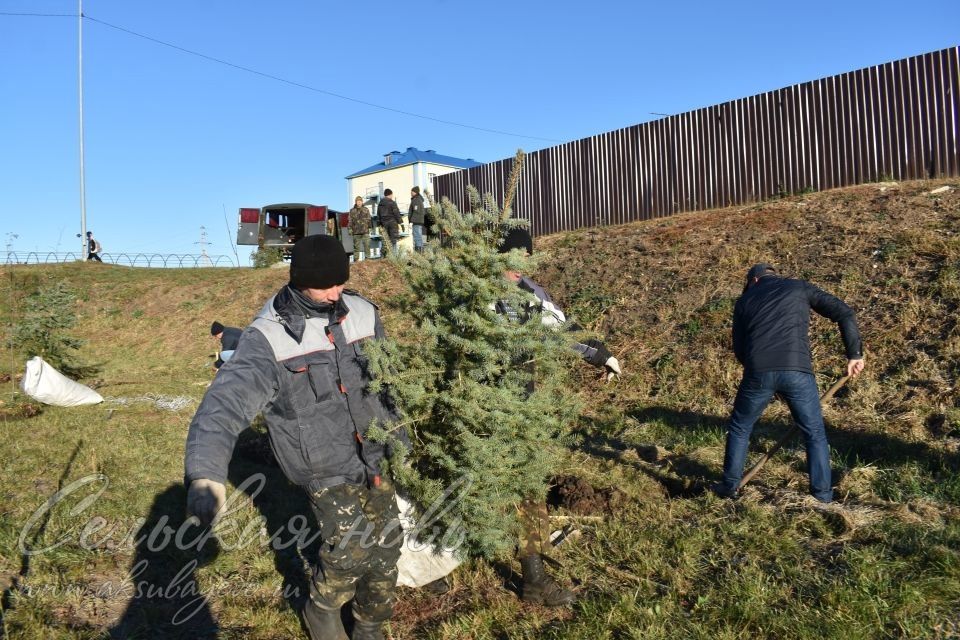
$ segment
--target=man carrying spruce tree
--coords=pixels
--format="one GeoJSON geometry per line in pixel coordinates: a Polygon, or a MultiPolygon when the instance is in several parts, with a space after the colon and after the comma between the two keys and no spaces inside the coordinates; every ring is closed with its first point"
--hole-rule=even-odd
{"type": "MultiPolygon", "coordinates": [[[[575,599],[573,592],[560,586],[553,578],[546,574],[543,561],[543,552],[549,544],[549,522],[546,504],[541,500],[525,500],[521,506],[521,536],[519,550],[523,579],[521,595],[522,599],[547,606],[562,606],[571,604],[575,599]]],[[[537,313],[545,326],[560,327],[566,322],[565,315],[554,303],[543,287],[531,279],[516,271],[506,271],[505,276],[522,290],[531,294],[527,309],[516,309],[505,301],[497,302],[497,312],[513,320],[522,323],[537,313]]],[[[599,340],[592,339],[576,343],[572,346],[586,361],[595,366],[606,368],[608,381],[621,374],[619,362],[599,340]]],[[[515,249],[524,251],[531,256],[533,252],[532,239],[528,231],[515,227],[508,232],[499,248],[500,253],[507,253],[515,249]]],[[[579,325],[571,324],[569,330],[580,330],[579,325]]]]}
{"type": "MultiPolygon", "coordinates": [[[[392,616],[400,538],[382,534],[398,529],[394,487],[380,469],[387,447],[366,437],[370,425],[394,422],[398,415],[385,388],[372,393],[363,342],[386,339],[376,306],[358,294],[343,288],[349,276],[349,261],[341,243],[331,236],[317,235],[302,238],[292,249],[289,283],[270,299],[243,333],[232,358],[220,369],[190,424],[186,447],[185,476],[189,485],[187,509],[205,525],[212,525],[225,499],[227,468],[237,436],[262,411],[267,424],[272,448],[287,479],[305,489],[324,538],[303,616],[312,640],[346,640],[339,611],[352,598],[355,640],[383,639],[382,625],[392,616]]],[[[394,432],[405,441],[401,428],[394,432]]]]}

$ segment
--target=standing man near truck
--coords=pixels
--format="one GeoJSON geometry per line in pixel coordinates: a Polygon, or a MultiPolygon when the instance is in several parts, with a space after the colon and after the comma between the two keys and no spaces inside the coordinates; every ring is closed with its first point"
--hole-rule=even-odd
{"type": "Polygon", "coordinates": [[[369,256],[370,244],[370,239],[369,234],[371,222],[371,217],[369,212],[363,204],[363,197],[357,196],[353,207],[349,212],[349,225],[351,234],[353,239],[354,261],[358,262],[369,256]]]}
{"type": "Polygon", "coordinates": [[[409,221],[412,226],[412,230],[414,249],[418,253],[423,251],[424,241],[425,210],[424,205],[424,200],[420,193],[420,187],[414,186],[411,190],[411,199],[408,212],[409,221]]]}
{"type": "Polygon", "coordinates": [[[395,252],[399,238],[402,217],[398,206],[394,200],[392,190],[388,188],[384,192],[383,197],[379,203],[377,209],[377,214],[381,228],[386,231],[389,241],[391,252],[395,252]]]}

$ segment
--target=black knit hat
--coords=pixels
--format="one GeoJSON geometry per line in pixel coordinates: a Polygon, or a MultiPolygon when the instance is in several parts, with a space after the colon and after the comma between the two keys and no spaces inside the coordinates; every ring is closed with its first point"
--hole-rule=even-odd
{"type": "Polygon", "coordinates": [[[214,321],[210,328],[211,336],[215,336],[223,332],[225,326],[218,322],[219,321],[214,321]]]}
{"type": "Polygon", "coordinates": [[[349,259],[340,241],[333,236],[323,235],[311,235],[301,239],[292,247],[290,269],[290,285],[296,288],[324,289],[343,284],[349,279],[349,259]]]}
{"type": "Polygon", "coordinates": [[[528,255],[532,255],[533,251],[533,242],[530,233],[525,229],[518,227],[513,227],[505,236],[502,243],[499,248],[499,253],[507,253],[514,249],[520,249],[525,250],[528,255]]]}

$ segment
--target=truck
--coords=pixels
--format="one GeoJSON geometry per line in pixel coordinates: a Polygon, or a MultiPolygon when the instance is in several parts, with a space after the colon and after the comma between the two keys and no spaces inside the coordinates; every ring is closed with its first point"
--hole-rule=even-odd
{"type": "MultiPolygon", "coordinates": [[[[260,249],[267,248],[279,248],[286,259],[295,242],[304,236],[321,234],[335,236],[341,241],[347,253],[353,254],[353,240],[349,226],[349,213],[334,210],[324,205],[316,205],[305,203],[284,203],[255,208],[244,207],[239,209],[237,244],[256,246],[260,249]]],[[[382,257],[382,238],[379,232],[376,215],[372,213],[371,234],[371,257],[382,257]]],[[[375,211],[379,197],[369,197],[365,205],[369,211],[375,211]]],[[[409,235],[404,231],[402,237],[409,235]]]]}
{"type": "Polygon", "coordinates": [[[239,209],[237,245],[256,245],[258,249],[269,248],[281,249],[284,259],[288,258],[293,244],[302,237],[309,235],[331,235],[339,239],[348,253],[353,253],[353,240],[349,230],[349,214],[331,209],[324,205],[317,205],[305,203],[285,203],[269,205],[259,208],[244,207],[239,209]]]}

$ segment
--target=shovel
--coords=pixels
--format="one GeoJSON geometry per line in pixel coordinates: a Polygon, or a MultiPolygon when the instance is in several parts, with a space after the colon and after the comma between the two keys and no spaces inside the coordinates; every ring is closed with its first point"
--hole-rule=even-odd
{"type": "MultiPolygon", "coordinates": [[[[737,487],[737,491],[741,490],[760,470],[769,459],[790,439],[794,436],[799,429],[795,423],[794,426],[782,437],[745,473],[737,487]]],[[[834,383],[820,398],[821,406],[827,403],[844,384],[849,380],[849,376],[843,376],[834,383]]]]}

